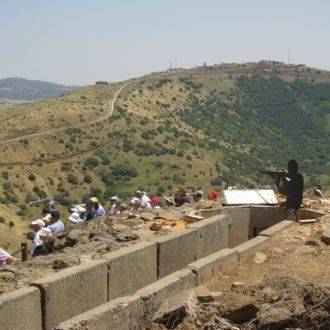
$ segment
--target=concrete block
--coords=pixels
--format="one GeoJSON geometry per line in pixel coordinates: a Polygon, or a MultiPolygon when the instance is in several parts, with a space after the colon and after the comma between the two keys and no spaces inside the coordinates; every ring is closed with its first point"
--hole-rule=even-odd
{"type": "Polygon", "coordinates": [[[174,233],[158,238],[157,239],[157,256],[158,260],[157,263],[158,269],[157,273],[159,279],[185,267],[188,264],[195,260],[196,260],[197,246],[197,231],[194,229],[188,229],[181,232],[174,233]]]}
{"type": "Polygon", "coordinates": [[[221,214],[228,215],[229,219],[229,248],[236,246],[244,242],[249,239],[250,216],[250,207],[241,207],[235,206],[233,207],[224,207],[220,210],[221,214]]]}
{"type": "Polygon", "coordinates": [[[201,216],[206,218],[211,217],[216,215],[221,214],[221,213],[223,210],[222,206],[221,208],[217,208],[203,209],[198,210],[198,212],[197,214],[201,216]]]}
{"type": "Polygon", "coordinates": [[[240,260],[241,259],[253,253],[266,245],[271,239],[271,237],[265,236],[258,236],[241,244],[232,249],[235,251],[238,251],[239,255],[240,260]]]}
{"type": "Polygon", "coordinates": [[[295,224],[295,222],[293,221],[288,220],[284,220],[273,226],[261,232],[259,235],[263,236],[267,236],[272,237],[277,234],[286,229],[289,228],[295,224]]]}
{"type": "Polygon", "coordinates": [[[15,330],[42,330],[42,318],[41,309],[40,290],[34,287],[27,287],[7,293],[0,294],[0,329],[15,330]]]}
{"type": "Polygon", "coordinates": [[[186,269],[176,272],[137,291],[135,295],[122,297],[113,300],[61,323],[56,329],[59,330],[106,330],[111,329],[122,330],[141,329],[150,323],[155,312],[161,305],[164,300],[181,292],[192,288],[196,286],[196,276],[190,271],[186,269]]]}
{"type": "Polygon", "coordinates": [[[206,257],[196,261],[188,265],[187,268],[191,270],[195,275],[196,273],[198,285],[204,282],[216,274],[220,271],[224,271],[231,267],[232,267],[238,264],[239,256],[239,252],[231,249],[223,249],[206,257]]]}
{"type": "Polygon", "coordinates": [[[285,219],[286,219],[286,209],[282,207],[276,206],[252,206],[251,209],[250,227],[251,229],[255,229],[255,231],[261,231],[266,229],[280,222],[285,219]]]}
{"type": "Polygon", "coordinates": [[[190,227],[196,229],[197,233],[197,247],[196,258],[197,260],[222,249],[228,247],[229,241],[229,217],[225,215],[217,215],[210,218],[204,220],[200,222],[192,224],[190,227]]]}
{"type": "Polygon", "coordinates": [[[194,288],[197,284],[197,276],[187,269],[182,269],[182,270],[175,272],[170,275],[163,278],[155,282],[136,292],[136,295],[140,297],[145,303],[147,313],[145,314],[146,322],[150,322],[153,315],[161,305],[164,300],[181,292],[190,289],[194,288]]]}
{"type": "Polygon", "coordinates": [[[106,260],[94,261],[87,264],[69,268],[35,282],[32,285],[39,287],[41,294],[42,309],[44,326],[45,329],[51,329],[63,321],[82,313],[106,302],[108,297],[107,280],[108,269],[106,260]]]}
{"type": "Polygon", "coordinates": [[[109,288],[109,295],[108,299],[111,300],[118,297],[132,294],[137,290],[153,282],[157,281],[157,242],[144,242],[146,243],[141,243],[107,254],[103,256],[108,263],[109,274],[108,278],[109,288]]]}
{"type": "Polygon", "coordinates": [[[107,330],[111,329],[122,330],[130,330],[141,329],[144,322],[143,318],[145,311],[145,306],[143,301],[138,297],[133,295],[133,296],[120,297],[109,302],[101,305],[89,311],[79,315],[71,319],[61,323],[56,329],[59,330],[107,330]]]}

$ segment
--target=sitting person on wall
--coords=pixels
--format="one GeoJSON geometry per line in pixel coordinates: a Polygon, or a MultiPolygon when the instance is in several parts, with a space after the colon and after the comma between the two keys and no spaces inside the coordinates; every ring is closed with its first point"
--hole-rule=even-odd
{"type": "Polygon", "coordinates": [[[175,203],[174,198],[173,196],[169,196],[164,198],[165,200],[165,208],[169,209],[174,208],[175,208],[175,203]]]}
{"type": "Polygon", "coordinates": [[[219,196],[220,189],[218,188],[214,188],[208,195],[208,199],[212,201],[217,201],[217,200],[219,196]]]}
{"type": "Polygon", "coordinates": [[[53,252],[53,250],[48,247],[52,242],[48,240],[50,240],[53,238],[52,235],[51,229],[47,228],[41,228],[39,232],[39,237],[40,243],[36,248],[33,253],[33,257],[39,256],[40,255],[44,255],[53,252]]]}
{"type": "Polygon", "coordinates": [[[130,202],[131,208],[129,209],[129,213],[133,214],[134,215],[138,215],[142,209],[141,208],[141,202],[139,198],[135,197],[133,197],[130,202]]]}
{"type": "Polygon", "coordinates": [[[108,214],[111,215],[118,215],[122,213],[122,211],[120,205],[120,199],[116,196],[112,196],[109,201],[110,201],[110,208],[108,214]]]}
{"type": "Polygon", "coordinates": [[[13,257],[8,253],[4,250],[0,248],[0,265],[4,265],[11,264],[13,260],[13,257]]]}
{"type": "Polygon", "coordinates": [[[193,201],[194,203],[198,203],[203,201],[203,195],[204,195],[202,191],[200,190],[196,191],[193,194],[193,201]]]}
{"type": "Polygon", "coordinates": [[[186,203],[190,203],[190,199],[188,195],[186,190],[183,188],[181,187],[177,189],[174,196],[175,207],[179,207],[186,203]]]}
{"type": "Polygon", "coordinates": [[[152,209],[151,201],[144,190],[138,190],[136,193],[137,196],[140,200],[140,206],[142,209],[146,209],[148,210],[152,209]]]}
{"type": "Polygon", "coordinates": [[[50,225],[46,228],[48,228],[51,230],[52,234],[56,234],[64,232],[65,228],[63,223],[60,219],[60,212],[57,210],[52,210],[50,214],[51,216],[50,221],[50,225]]]}
{"type": "Polygon", "coordinates": [[[85,212],[83,220],[86,221],[92,220],[94,217],[94,202],[90,200],[88,200],[85,204],[85,212]]]}
{"type": "Polygon", "coordinates": [[[42,210],[42,215],[44,220],[46,220],[46,221],[50,219],[51,215],[50,216],[51,211],[55,210],[56,208],[56,206],[55,201],[51,200],[49,201],[48,201],[42,210]]]}
{"type": "Polygon", "coordinates": [[[105,215],[105,211],[101,204],[99,202],[97,198],[96,197],[92,197],[90,200],[94,203],[94,205],[92,213],[93,213],[93,217],[99,217],[105,215]]]}
{"type": "Polygon", "coordinates": [[[38,255],[39,255],[39,250],[41,250],[43,242],[42,241],[40,238],[40,235],[41,229],[45,227],[45,223],[43,220],[39,219],[37,220],[31,222],[31,223],[33,226],[33,230],[35,233],[34,238],[32,242],[32,256],[34,257],[38,255]]]}

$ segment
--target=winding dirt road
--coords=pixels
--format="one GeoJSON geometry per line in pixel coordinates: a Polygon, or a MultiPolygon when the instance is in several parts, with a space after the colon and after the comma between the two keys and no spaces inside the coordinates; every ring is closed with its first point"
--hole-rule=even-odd
{"type": "MultiPolygon", "coordinates": [[[[114,110],[115,103],[117,99],[117,98],[121,92],[128,84],[129,83],[126,83],[120,87],[115,93],[111,102],[110,107],[110,111],[103,117],[97,119],[91,122],[75,126],[70,127],[71,128],[80,128],[94,124],[102,121],[106,119],[112,115],[114,110]]],[[[2,141],[0,141],[0,145],[23,139],[26,139],[32,137],[39,136],[47,134],[66,130],[68,127],[63,127],[55,129],[24,135],[2,141]]]]}
{"type": "MultiPolygon", "coordinates": [[[[41,159],[36,161],[26,162],[16,162],[0,163],[0,168],[11,166],[26,166],[38,163],[52,163],[65,160],[68,160],[80,155],[89,153],[100,147],[104,146],[113,141],[108,141],[102,144],[97,147],[90,148],[86,150],[55,158],[41,159]]],[[[96,123],[106,120],[108,118],[114,113],[115,103],[119,95],[122,91],[129,83],[126,83],[119,88],[118,88],[116,92],[114,93],[113,98],[110,105],[110,110],[106,116],[97,119],[89,123],[76,126],[72,126],[75,128],[80,128],[85,126],[89,126],[96,123]]],[[[60,131],[64,131],[69,127],[64,127],[66,128],[62,128],[54,130],[49,130],[41,132],[26,135],[3,141],[0,142],[0,146],[2,144],[8,143],[22,139],[38,136],[55,132],[60,131]]]]}

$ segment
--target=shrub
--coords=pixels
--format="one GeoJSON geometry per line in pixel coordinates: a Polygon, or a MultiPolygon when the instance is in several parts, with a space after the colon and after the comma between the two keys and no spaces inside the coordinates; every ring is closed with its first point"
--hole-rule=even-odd
{"type": "Polygon", "coordinates": [[[92,182],[93,180],[91,175],[87,174],[85,174],[84,177],[84,182],[88,184],[92,182]]]}
{"type": "Polygon", "coordinates": [[[6,224],[6,219],[5,221],[4,217],[0,216],[0,223],[4,224],[5,222],[6,224]]]}
{"type": "Polygon", "coordinates": [[[2,174],[3,179],[6,180],[7,180],[9,176],[9,172],[7,171],[3,171],[2,174]]]}
{"type": "Polygon", "coordinates": [[[149,140],[150,139],[150,135],[146,132],[143,132],[141,135],[142,138],[146,140],[149,140]]]}
{"type": "Polygon", "coordinates": [[[9,190],[11,188],[11,184],[7,182],[4,182],[2,187],[4,191],[5,190],[9,190]]]}
{"type": "Polygon", "coordinates": [[[33,189],[33,193],[34,191],[38,196],[38,197],[42,199],[42,198],[46,198],[47,197],[47,193],[46,195],[45,191],[41,190],[40,188],[35,186],[33,189]]]}
{"type": "Polygon", "coordinates": [[[35,236],[35,233],[33,231],[29,231],[31,232],[26,233],[26,239],[31,240],[33,240],[35,236]]]}
{"type": "Polygon", "coordinates": [[[63,194],[62,193],[54,196],[54,200],[55,200],[60,204],[64,206],[68,206],[72,205],[72,201],[63,194]]]}
{"type": "Polygon", "coordinates": [[[113,175],[118,176],[122,176],[137,177],[138,175],[138,174],[137,170],[130,165],[128,164],[117,164],[113,166],[112,171],[113,175]]]}
{"type": "Polygon", "coordinates": [[[90,169],[93,168],[97,167],[99,164],[99,162],[97,158],[93,157],[88,157],[85,161],[84,163],[86,167],[90,169]]]}
{"type": "Polygon", "coordinates": [[[16,225],[15,224],[11,219],[8,224],[10,228],[12,228],[16,225]]]}
{"type": "Polygon", "coordinates": [[[67,181],[72,184],[78,184],[78,178],[74,175],[70,173],[69,173],[67,177],[67,181]]]}
{"type": "Polygon", "coordinates": [[[61,170],[64,171],[68,171],[72,169],[72,164],[68,162],[65,162],[61,163],[61,170]]]}
{"type": "Polygon", "coordinates": [[[35,181],[36,177],[34,174],[29,174],[28,179],[31,181],[35,181]]]}

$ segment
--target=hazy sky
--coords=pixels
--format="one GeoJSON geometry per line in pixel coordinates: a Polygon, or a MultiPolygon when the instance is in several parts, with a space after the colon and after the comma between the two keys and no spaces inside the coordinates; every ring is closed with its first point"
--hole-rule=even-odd
{"type": "Polygon", "coordinates": [[[97,80],[117,81],[155,71],[163,70],[172,65],[190,67],[206,63],[258,61],[262,59],[269,59],[287,62],[289,48],[292,63],[304,63],[311,66],[330,70],[330,0],[169,0],[0,0],[0,78],[15,76],[51,81],[67,84],[82,84],[93,83],[97,80]]]}

